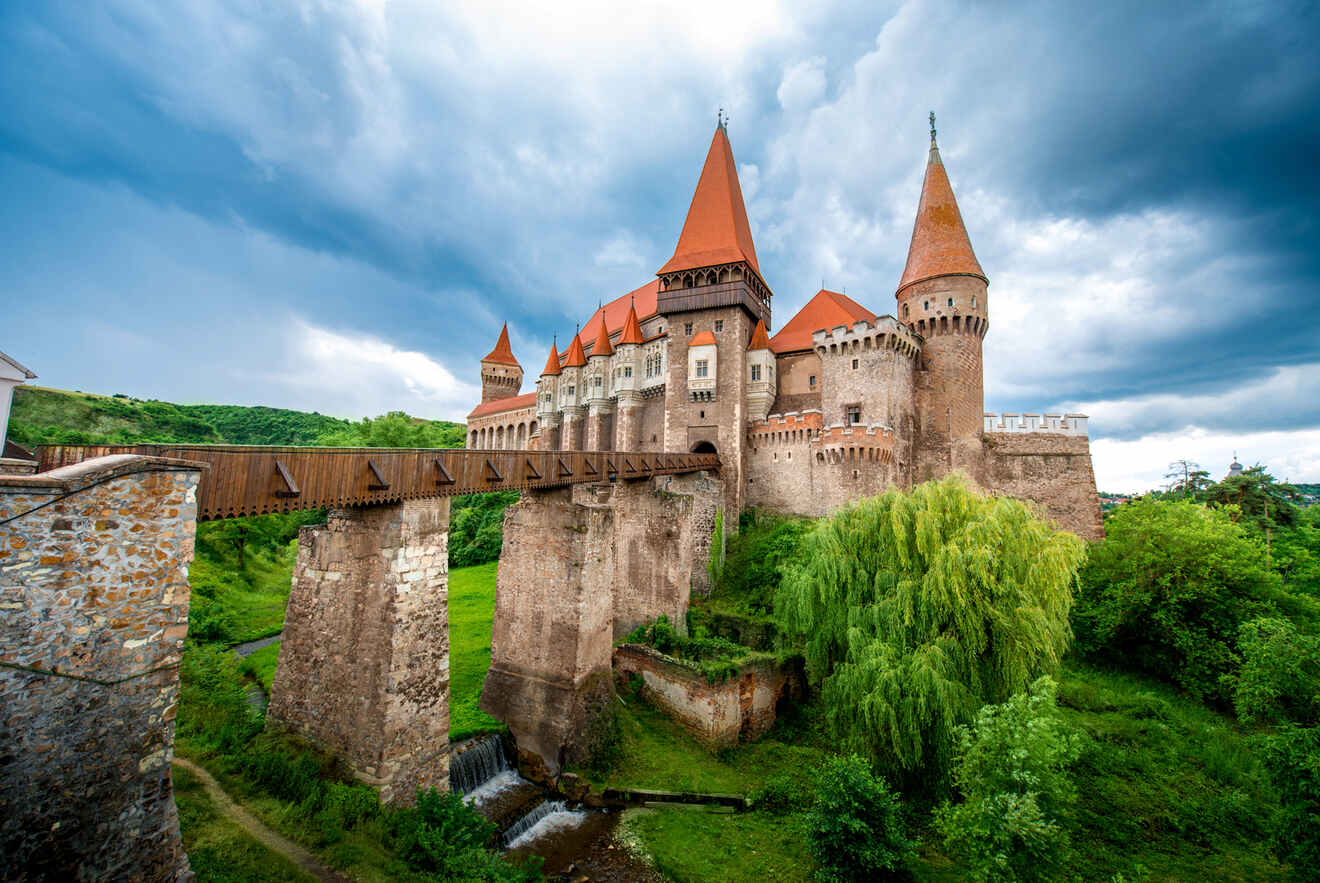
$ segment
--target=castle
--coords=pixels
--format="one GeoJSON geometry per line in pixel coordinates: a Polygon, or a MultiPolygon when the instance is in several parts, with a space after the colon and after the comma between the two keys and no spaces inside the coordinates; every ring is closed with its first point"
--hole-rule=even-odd
{"type": "Polygon", "coordinates": [[[989,328],[988,280],[973,251],[936,143],[932,119],[931,146],[906,264],[897,288],[894,315],[877,315],[844,294],[823,289],[772,336],[771,289],[761,274],[725,123],[717,125],[677,246],[654,280],[597,309],[562,353],[553,345],[533,392],[520,394],[524,372],[511,350],[506,324],[493,350],[481,362],[482,400],[466,419],[468,448],[719,453],[729,510],[755,506],[802,515],[821,515],[853,499],[962,470],[984,489],[1037,502],[1052,521],[1088,539],[1102,538],[1101,519],[1084,414],[984,414],[982,342],[989,328]]]}

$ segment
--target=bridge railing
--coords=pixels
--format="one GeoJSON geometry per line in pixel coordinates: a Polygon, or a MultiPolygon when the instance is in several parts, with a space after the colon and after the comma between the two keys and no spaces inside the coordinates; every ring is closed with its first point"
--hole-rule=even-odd
{"type": "Polygon", "coordinates": [[[307,509],[371,505],[405,500],[505,490],[544,489],[580,483],[636,479],[720,468],[717,454],[500,450],[291,447],[147,444],[143,445],[38,446],[39,473],[99,456],[130,453],[200,462],[208,466],[197,489],[198,520],[210,520],[307,509]]]}

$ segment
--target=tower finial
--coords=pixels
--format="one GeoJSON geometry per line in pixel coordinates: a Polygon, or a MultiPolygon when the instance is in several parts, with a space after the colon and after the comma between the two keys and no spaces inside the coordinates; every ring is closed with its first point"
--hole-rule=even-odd
{"type": "Polygon", "coordinates": [[[935,114],[933,110],[929,112],[929,116],[931,143],[934,147],[936,143],[936,137],[935,114]]]}
{"type": "Polygon", "coordinates": [[[727,126],[729,119],[723,112],[722,106],[720,107],[717,116],[717,128],[724,129],[727,133],[727,126]]]}

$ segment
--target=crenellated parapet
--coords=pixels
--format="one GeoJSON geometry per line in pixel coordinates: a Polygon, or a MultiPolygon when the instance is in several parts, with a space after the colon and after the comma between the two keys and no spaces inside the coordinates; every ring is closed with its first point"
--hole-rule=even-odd
{"type": "Polygon", "coordinates": [[[988,434],[993,433],[1009,433],[1024,434],[1033,433],[1088,437],[1088,416],[1081,414],[1066,414],[1006,413],[1002,414],[984,413],[984,432],[988,434]]]}
{"type": "Polygon", "coordinates": [[[773,444],[806,443],[816,436],[824,426],[823,415],[819,409],[809,409],[801,412],[790,412],[770,415],[763,421],[757,422],[749,426],[747,433],[749,442],[758,447],[773,444]]]}
{"type": "Polygon", "coordinates": [[[879,424],[851,424],[837,423],[825,427],[811,440],[812,449],[818,452],[817,462],[830,463],[854,463],[859,461],[876,462],[884,464],[892,463],[895,435],[893,428],[879,424]]]}
{"type": "Polygon", "coordinates": [[[892,350],[914,361],[921,351],[921,338],[892,316],[878,316],[875,322],[859,321],[850,325],[840,325],[828,330],[819,330],[812,334],[813,346],[818,355],[823,358],[828,355],[843,355],[878,350],[892,350]]]}

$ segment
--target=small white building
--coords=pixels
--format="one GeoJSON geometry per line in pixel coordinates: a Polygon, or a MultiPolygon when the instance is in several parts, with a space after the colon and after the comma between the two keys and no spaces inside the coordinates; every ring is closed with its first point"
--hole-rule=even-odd
{"type": "MultiPolygon", "coordinates": [[[[7,429],[12,400],[13,390],[16,386],[36,377],[35,373],[4,353],[0,351],[0,462],[5,459],[4,454],[6,443],[7,429]]],[[[0,471],[9,471],[2,468],[4,463],[0,463],[0,471]]]]}

